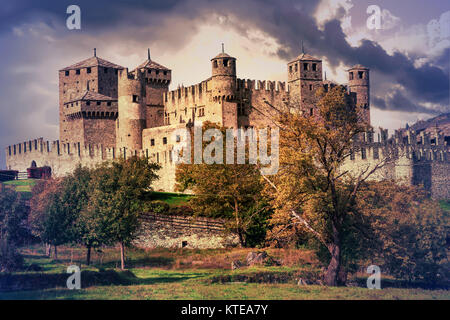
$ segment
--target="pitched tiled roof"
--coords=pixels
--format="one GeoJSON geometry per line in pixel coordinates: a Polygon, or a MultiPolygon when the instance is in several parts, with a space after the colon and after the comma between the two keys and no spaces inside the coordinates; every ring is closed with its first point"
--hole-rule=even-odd
{"type": "Polygon", "coordinates": [[[140,69],[145,68],[163,70],[171,70],[149,59],[148,59],[134,69],[140,69]]]}
{"type": "Polygon", "coordinates": [[[69,101],[67,103],[73,102],[76,101],[94,101],[92,100],[99,101],[117,101],[117,99],[92,91],[85,91],[80,94],[69,101]]]}
{"type": "Polygon", "coordinates": [[[100,66],[104,67],[120,69],[124,69],[124,67],[118,65],[105,60],[95,56],[90,58],[89,58],[77,63],[60,70],[61,71],[84,68],[89,67],[100,66]]]}
{"type": "Polygon", "coordinates": [[[308,54],[303,53],[301,54],[293,60],[291,62],[293,61],[304,60],[320,61],[321,61],[321,60],[312,56],[308,54]]]}

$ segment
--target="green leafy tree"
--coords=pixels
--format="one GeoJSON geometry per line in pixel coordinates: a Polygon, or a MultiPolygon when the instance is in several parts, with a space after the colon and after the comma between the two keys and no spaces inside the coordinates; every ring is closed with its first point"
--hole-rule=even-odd
{"type": "Polygon", "coordinates": [[[19,268],[23,265],[23,259],[17,249],[17,247],[22,241],[27,234],[26,223],[27,215],[27,211],[18,193],[12,190],[2,188],[0,191],[0,271],[12,271],[19,268]]]}
{"type": "Polygon", "coordinates": [[[160,168],[158,164],[148,162],[148,159],[133,157],[129,159],[117,161],[110,164],[105,164],[96,171],[95,178],[92,179],[93,186],[93,190],[88,210],[90,217],[87,219],[96,225],[95,229],[101,231],[96,236],[109,243],[118,243],[120,247],[121,264],[121,268],[125,269],[125,247],[131,243],[139,226],[139,217],[142,211],[143,205],[141,198],[144,192],[150,188],[151,183],[158,178],[156,171],[160,168]]]}

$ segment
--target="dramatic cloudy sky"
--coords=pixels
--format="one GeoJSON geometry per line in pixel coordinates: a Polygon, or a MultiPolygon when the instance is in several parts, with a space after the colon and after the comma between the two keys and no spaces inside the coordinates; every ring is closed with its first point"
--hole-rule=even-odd
{"type": "Polygon", "coordinates": [[[0,4],[0,145],[0,167],[4,167],[4,149],[7,145],[39,137],[54,140],[58,139],[58,93],[57,70],[91,56],[95,46],[99,57],[132,69],[146,58],[147,47],[151,48],[152,59],[174,70],[172,88],[196,83],[210,76],[210,58],[218,54],[222,41],[227,52],[238,59],[237,71],[240,78],[286,81],[286,62],[300,53],[300,42],[304,41],[306,52],[323,59],[328,78],[342,83],[346,81],[345,69],[359,62],[371,69],[371,113],[373,125],[393,129],[449,110],[450,26],[450,2],[446,0],[253,0],[189,0],[81,1],[15,0],[0,4]],[[66,26],[66,8],[75,3],[81,8],[81,30],[68,30],[66,26]],[[381,30],[369,30],[366,23],[369,16],[366,11],[369,5],[377,5],[382,9],[381,30]]]}

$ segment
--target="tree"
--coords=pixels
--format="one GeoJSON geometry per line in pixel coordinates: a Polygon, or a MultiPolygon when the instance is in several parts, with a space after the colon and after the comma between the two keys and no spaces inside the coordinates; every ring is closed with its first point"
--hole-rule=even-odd
{"type": "Polygon", "coordinates": [[[11,271],[20,268],[23,264],[23,259],[17,250],[17,247],[27,233],[26,227],[27,211],[19,194],[12,190],[2,188],[0,191],[0,271],[11,271]]]}
{"type": "Polygon", "coordinates": [[[74,222],[74,241],[82,244],[87,247],[86,260],[86,264],[90,266],[91,254],[91,249],[100,245],[101,243],[100,233],[97,222],[89,213],[88,206],[92,192],[92,176],[95,175],[95,170],[84,167],[78,166],[73,173],[64,178],[63,197],[67,206],[66,210],[70,211],[76,216],[76,220],[74,222]]]}
{"type": "Polygon", "coordinates": [[[450,233],[450,215],[442,209],[437,202],[429,198],[428,193],[418,186],[398,185],[391,180],[363,185],[363,191],[358,196],[358,210],[373,218],[371,226],[377,240],[371,243],[374,249],[372,259],[381,265],[384,271],[400,279],[410,281],[423,281],[431,285],[450,280],[448,255],[450,254],[447,243],[450,233]]]}
{"type": "Polygon", "coordinates": [[[121,263],[121,268],[125,269],[125,246],[129,245],[134,238],[139,224],[139,217],[143,204],[140,198],[145,191],[150,188],[151,183],[158,178],[155,172],[160,168],[158,164],[148,162],[148,159],[133,157],[129,159],[117,161],[110,164],[103,164],[96,172],[96,177],[92,179],[92,195],[88,209],[92,220],[98,225],[97,230],[102,230],[101,238],[110,243],[119,243],[120,247],[121,263]]]}
{"type": "MultiPolygon", "coordinates": [[[[189,190],[193,191],[196,196],[191,198],[189,202],[191,207],[197,215],[232,218],[230,225],[230,229],[234,230],[238,234],[240,243],[243,247],[247,246],[249,241],[254,244],[255,240],[249,238],[253,233],[255,237],[259,237],[261,230],[257,231],[255,221],[263,216],[262,212],[267,213],[268,206],[261,194],[263,187],[259,170],[257,166],[252,164],[230,164],[222,163],[206,164],[208,163],[194,164],[192,160],[191,164],[178,164],[176,171],[177,190],[182,191],[189,190]]],[[[225,137],[225,128],[221,128],[214,124],[208,122],[203,125],[203,131],[210,129],[215,129],[220,130],[221,134],[225,137]]],[[[264,221],[259,221],[262,227],[264,230],[264,221]]],[[[208,145],[205,141],[204,146],[208,145]]]]}
{"type": "Polygon", "coordinates": [[[328,251],[329,263],[324,275],[324,281],[327,285],[334,286],[341,284],[345,281],[345,271],[342,267],[343,257],[343,247],[347,228],[358,220],[355,204],[356,198],[360,192],[361,186],[372,174],[391,160],[387,155],[374,165],[369,164],[356,175],[341,169],[342,165],[346,159],[350,157],[356,138],[367,128],[358,121],[357,110],[353,107],[344,87],[338,86],[333,88],[327,93],[320,89],[318,93],[320,99],[315,109],[316,114],[312,116],[301,111],[295,103],[277,108],[279,115],[275,122],[280,128],[280,169],[275,176],[263,176],[267,183],[267,193],[272,195],[272,204],[275,209],[274,221],[296,225],[316,239],[328,251]]]}
{"type": "Polygon", "coordinates": [[[66,186],[67,180],[63,179],[49,179],[38,183],[32,190],[33,195],[31,201],[31,213],[29,219],[30,224],[34,233],[39,236],[42,241],[54,246],[54,256],[57,260],[57,248],[58,246],[75,240],[76,236],[74,225],[77,218],[77,211],[74,211],[70,202],[71,195],[67,192],[66,186]]]}

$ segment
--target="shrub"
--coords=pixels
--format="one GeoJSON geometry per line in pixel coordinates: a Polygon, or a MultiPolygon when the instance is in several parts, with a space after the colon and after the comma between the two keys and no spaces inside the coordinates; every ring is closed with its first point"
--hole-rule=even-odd
{"type": "Polygon", "coordinates": [[[19,254],[15,245],[13,244],[7,244],[7,242],[2,240],[0,243],[0,272],[9,272],[21,269],[23,268],[24,262],[22,255],[19,254]]]}

